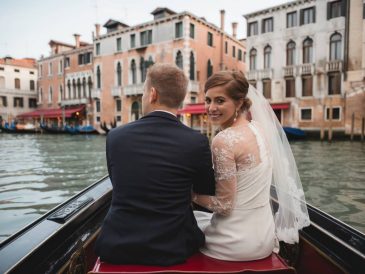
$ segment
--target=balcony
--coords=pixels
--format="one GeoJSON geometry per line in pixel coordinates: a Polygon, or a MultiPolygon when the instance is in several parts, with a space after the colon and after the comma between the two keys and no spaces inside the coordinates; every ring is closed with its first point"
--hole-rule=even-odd
{"type": "Polygon", "coordinates": [[[100,99],[101,97],[101,89],[93,89],[91,93],[92,98],[96,99],[100,99]]]}
{"type": "Polygon", "coordinates": [[[342,70],[342,61],[340,60],[334,60],[336,61],[332,61],[326,62],[325,68],[326,72],[341,72],[342,70]]]}
{"type": "Polygon", "coordinates": [[[60,104],[61,106],[65,106],[76,105],[86,104],[88,103],[88,99],[86,98],[76,98],[72,99],[63,99],[60,104]]]}
{"type": "Polygon", "coordinates": [[[306,64],[298,65],[299,74],[302,75],[311,75],[309,74],[313,75],[314,73],[315,68],[314,64],[310,63],[306,64]]]}
{"type": "Polygon", "coordinates": [[[260,71],[260,79],[272,79],[273,77],[273,69],[267,68],[268,69],[264,69],[260,71]]]}
{"type": "Polygon", "coordinates": [[[296,76],[296,67],[294,66],[287,66],[283,68],[283,71],[284,77],[292,77],[296,76]]]}
{"type": "Polygon", "coordinates": [[[200,83],[197,81],[191,81],[190,79],[188,86],[188,91],[192,92],[199,93],[200,87],[200,83]]]}
{"type": "Polygon", "coordinates": [[[143,95],[144,88],[144,84],[133,84],[131,85],[125,86],[124,90],[124,94],[127,96],[139,95],[143,95]]]}
{"type": "Polygon", "coordinates": [[[247,78],[247,80],[255,80],[257,81],[259,77],[258,78],[259,72],[258,70],[250,70],[252,71],[248,71],[246,74],[247,78]]]}
{"type": "Polygon", "coordinates": [[[122,96],[122,92],[123,88],[120,86],[116,86],[118,87],[113,87],[111,92],[113,97],[120,97],[122,96]]]}

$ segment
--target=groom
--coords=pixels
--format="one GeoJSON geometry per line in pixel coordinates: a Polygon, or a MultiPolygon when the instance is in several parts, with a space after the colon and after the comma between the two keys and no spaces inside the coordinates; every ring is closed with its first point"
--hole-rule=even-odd
{"type": "Polygon", "coordinates": [[[113,194],[111,206],[102,226],[101,232],[96,244],[96,253],[100,256],[101,260],[115,264],[170,265],[184,262],[191,255],[197,251],[204,243],[204,235],[198,227],[191,208],[191,191],[208,195],[214,195],[214,177],[212,166],[211,155],[207,138],[182,124],[176,116],[178,109],[185,97],[188,81],[183,72],[175,66],[167,64],[156,64],[149,68],[142,98],[142,110],[144,117],[139,120],[113,130],[107,136],[106,147],[108,172],[113,186],[113,194]]]}

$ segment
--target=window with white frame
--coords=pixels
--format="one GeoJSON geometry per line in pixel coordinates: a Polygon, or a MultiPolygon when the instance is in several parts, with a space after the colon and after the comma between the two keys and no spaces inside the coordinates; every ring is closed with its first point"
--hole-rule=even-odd
{"type": "MultiPolygon", "coordinates": [[[[335,120],[340,121],[341,119],[341,107],[335,106],[337,107],[332,107],[332,120],[335,120]]],[[[325,118],[326,120],[330,120],[331,109],[330,107],[326,107],[326,113],[325,111],[326,115],[325,118]]]]}
{"type": "Polygon", "coordinates": [[[135,34],[131,34],[130,37],[130,48],[135,48],[136,47],[136,43],[135,34]]]}
{"type": "Polygon", "coordinates": [[[267,45],[264,49],[264,68],[266,69],[271,68],[271,57],[272,49],[270,45],[267,45]]]}
{"type": "Polygon", "coordinates": [[[254,22],[252,22],[248,24],[248,36],[258,35],[258,22],[256,21],[254,22]]]}
{"type": "Polygon", "coordinates": [[[50,62],[48,66],[48,75],[52,75],[53,69],[52,62],[50,62]]]}
{"type": "Polygon", "coordinates": [[[315,15],[315,7],[312,7],[308,8],[300,10],[300,24],[303,25],[307,24],[314,23],[316,22],[315,15]]]}
{"type": "Polygon", "coordinates": [[[256,70],[256,66],[257,54],[257,50],[254,48],[250,50],[250,61],[249,59],[250,63],[250,70],[256,70]]]}
{"type": "Polygon", "coordinates": [[[287,45],[286,54],[286,62],[287,66],[291,66],[295,64],[295,51],[296,45],[294,41],[289,41],[287,45]]]}
{"type": "Polygon", "coordinates": [[[312,63],[313,61],[313,40],[309,38],[308,38],[304,40],[303,45],[303,62],[304,64],[308,63],[312,63]]]}
{"type": "Polygon", "coordinates": [[[122,38],[120,37],[116,39],[116,50],[118,51],[122,51],[122,38]]]}
{"type": "Polygon", "coordinates": [[[122,63],[118,62],[116,68],[117,84],[118,87],[122,86],[122,71],[121,64],[122,63]]]}
{"type": "Polygon", "coordinates": [[[287,28],[291,28],[297,26],[297,11],[293,11],[295,12],[291,12],[287,13],[287,28]]]}
{"type": "Polygon", "coordinates": [[[190,27],[189,34],[190,38],[194,39],[195,37],[195,25],[191,23],[190,22],[190,27]]]}
{"type": "Polygon", "coordinates": [[[48,103],[52,103],[53,99],[53,91],[51,85],[49,88],[48,99],[48,103]]]}
{"type": "Polygon", "coordinates": [[[152,30],[147,30],[140,33],[140,45],[143,46],[147,45],[152,43],[152,30]]]}
{"type": "Polygon", "coordinates": [[[312,119],[312,109],[310,108],[301,108],[300,111],[300,120],[303,121],[311,121],[312,119]]]}
{"type": "Polygon", "coordinates": [[[96,55],[100,55],[100,43],[96,43],[95,46],[95,53],[96,55]]]}
{"type": "Polygon", "coordinates": [[[338,33],[334,33],[336,34],[331,35],[330,40],[330,60],[340,60],[341,58],[341,52],[342,36],[338,33]]]}
{"type": "Polygon", "coordinates": [[[213,45],[213,34],[210,32],[208,32],[207,35],[207,44],[212,47],[213,45]]]}
{"type": "Polygon", "coordinates": [[[183,37],[183,22],[179,22],[175,23],[175,38],[179,38],[183,37]]]}
{"type": "Polygon", "coordinates": [[[272,17],[270,18],[263,19],[262,24],[262,33],[273,32],[273,26],[274,22],[272,17]]]}

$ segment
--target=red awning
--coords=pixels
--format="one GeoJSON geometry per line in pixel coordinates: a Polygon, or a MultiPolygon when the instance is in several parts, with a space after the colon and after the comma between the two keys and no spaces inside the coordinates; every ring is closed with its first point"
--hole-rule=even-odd
{"type": "MultiPolygon", "coordinates": [[[[31,118],[36,117],[51,118],[55,118],[60,117],[61,119],[63,115],[63,111],[62,107],[57,109],[42,109],[36,110],[31,112],[23,113],[17,116],[19,118],[31,118]]],[[[74,113],[82,111],[85,107],[84,105],[82,106],[75,107],[69,108],[65,108],[64,111],[64,117],[66,118],[70,118],[74,113]]]]}
{"type": "Polygon", "coordinates": [[[289,109],[290,105],[290,103],[272,103],[271,105],[272,109],[276,110],[279,109],[289,109]]]}
{"type": "Polygon", "coordinates": [[[206,113],[205,108],[205,104],[203,103],[199,103],[195,104],[189,104],[185,106],[185,108],[178,110],[178,114],[188,114],[186,113],[193,114],[201,114],[206,113]]]}

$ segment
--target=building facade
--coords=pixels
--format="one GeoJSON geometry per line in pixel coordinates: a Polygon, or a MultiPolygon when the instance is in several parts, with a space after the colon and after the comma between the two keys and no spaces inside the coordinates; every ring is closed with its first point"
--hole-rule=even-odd
{"type": "Polygon", "coordinates": [[[1,119],[9,123],[15,120],[17,115],[34,110],[37,106],[37,71],[35,59],[28,58],[22,59],[14,59],[10,57],[0,58],[0,113],[1,119]]]}
{"type": "Polygon", "coordinates": [[[204,102],[203,85],[207,78],[214,72],[225,69],[245,71],[244,57],[245,47],[236,37],[236,24],[233,25],[233,35],[231,36],[224,32],[224,11],[221,11],[221,24],[220,28],[188,12],[176,13],[168,8],[157,8],[152,13],[154,20],[134,26],[130,26],[114,20],[110,20],[105,24],[106,34],[100,34],[100,26],[96,25],[96,35],[94,41],[94,60],[93,67],[95,83],[92,95],[94,102],[93,108],[95,125],[102,123],[110,123],[123,124],[138,119],[141,115],[141,99],[143,92],[143,84],[145,80],[148,67],[154,63],[161,62],[175,64],[183,70],[189,79],[188,93],[182,106],[181,116],[183,121],[189,126],[200,129],[206,127],[206,120],[203,115],[204,109],[200,103],[204,102]],[[196,109],[193,113],[188,107],[196,109]]]}
{"type": "Polygon", "coordinates": [[[38,69],[39,73],[38,86],[38,111],[29,114],[28,116],[43,121],[41,122],[59,126],[62,124],[79,125],[90,124],[92,121],[92,102],[91,93],[93,82],[92,61],[93,63],[93,45],[84,42],[80,42],[80,36],[75,33],[75,44],[71,45],[52,40],[50,42],[51,54],[38,60],[38,69]]]}
{"type": "Polygon", "coordinates": [[[345,102],[346,92],[344,83],[346,71],[345,60],[348,39],[346,25],[348,14],[348,1],[344,0],[331,1],[327,0],[304,0],[291,2],[245,15],[247,22],[247,46],[248,80],[269,99],[279,119],[284,126],[298,127],[309,132],[322,132],[327,129],[343,133],[345,129],[345,102]]]}

